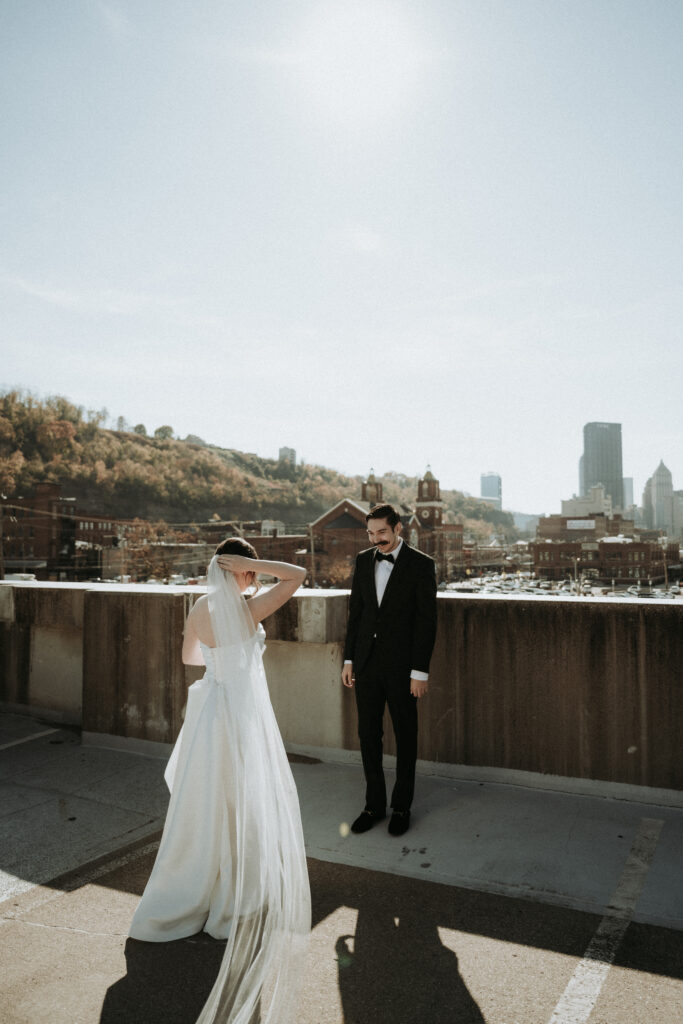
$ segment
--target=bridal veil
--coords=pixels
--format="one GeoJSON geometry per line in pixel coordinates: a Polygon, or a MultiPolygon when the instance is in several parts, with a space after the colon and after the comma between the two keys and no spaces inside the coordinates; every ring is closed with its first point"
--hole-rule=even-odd
{"type": "Polygon", "coordinates": [[[217,713],[230,769],[223,780],[224,850],[221,872],[231,872],[233,891],[232,922],[220,970],[197,1024],[257,1024],[283,1024],[293,1018],[302,975],[310,928],[310,893],[297,792],[270,700],[262,659],[262,647],[247,604],[232,574],[221,571],[215,556],[210,563],[208,577],[209,609],[216,645],[212,652],[218,696],[217,713]]]}

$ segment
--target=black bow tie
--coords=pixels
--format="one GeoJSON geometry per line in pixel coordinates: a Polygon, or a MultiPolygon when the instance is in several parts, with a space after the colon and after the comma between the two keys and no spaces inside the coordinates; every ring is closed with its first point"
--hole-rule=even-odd
{"type": "Polygon", "coordinates": [[[385,560],[391,562],[392,564],[396,561],[393,554],[383,554],[380,550],[376,554],[376,561],[380,562],[385,560]]]}

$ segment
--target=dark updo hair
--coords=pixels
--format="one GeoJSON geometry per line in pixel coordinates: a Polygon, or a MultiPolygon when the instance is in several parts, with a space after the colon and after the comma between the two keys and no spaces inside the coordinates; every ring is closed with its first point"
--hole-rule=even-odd
{"type": "MultiPolygon", "coordinates": [[[[215,555],[232,554],[254,559],[259,558],[254,546],[242,538],[238,537],[232,537],[224,540],[215,548],[215,555]]],[[[257,580],[256,574],[254,571],[251,585],[254,587],[254,593],[258,592],[260,586],[257,580]]]]}
{"type": "Polygon", "coordinates": [[[238,537],[232,537],[224,540],[215,548],[215,555],[230,554],[235,554],[250,558],[257,559],[258,555],[254,547],[248,542],[242,538],[238,537]]]}

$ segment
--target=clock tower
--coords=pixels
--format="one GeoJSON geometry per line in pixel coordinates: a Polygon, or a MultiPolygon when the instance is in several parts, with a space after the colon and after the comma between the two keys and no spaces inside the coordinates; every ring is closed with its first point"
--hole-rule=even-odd
{"type": "Polygon", "coordinates": [[[362,483],[362,500],[372,505],[381,504],[383,500],[382,496],[383,486],[381,482],[376,480],[373,468],[371,470],[367,480],[362,483]]]}
{"type": "Polygon", "coordinates": [[[439,481],[433,476],[429,465],[424,477],[418,481],[418,495],[415,507],[416,515],[423,528],[433,529],[441,527],[444,504],[440,498],[440,490],[439,481]]]}

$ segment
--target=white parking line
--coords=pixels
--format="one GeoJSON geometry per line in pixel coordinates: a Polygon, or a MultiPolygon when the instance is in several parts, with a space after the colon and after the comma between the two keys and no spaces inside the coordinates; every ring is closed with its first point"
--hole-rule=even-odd
{"type": "Polygon", "coordinates": [[[633,915],[649,869],[663,825],[663,820],[642,818],[620,879],[607,907],[606,912],[556,1007],[548,1024],[584,1024],[592,1013],[608,973],[633,915]]]}
{"type": "Polygon", "coordinates": [[[34,740],[38,738],[52,734],[59,731],[59,729],[54,728],[42,731],[0,745],[0,750],[2,750],[34,740]]]}

